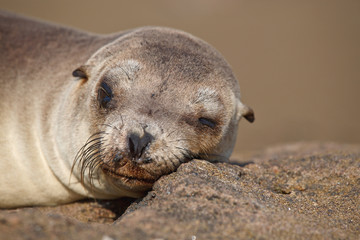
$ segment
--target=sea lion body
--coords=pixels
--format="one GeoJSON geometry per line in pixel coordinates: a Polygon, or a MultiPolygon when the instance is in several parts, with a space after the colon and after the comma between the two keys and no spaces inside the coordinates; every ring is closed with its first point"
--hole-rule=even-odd
{"type": "Polygon", "coordinates": [[[253,121],[253,111],[240,102],[239,88],[230,68],[220,54],[204,42],[186,33],[168,28],[148,27],[111,35],[97,35],[19,17],[6,13],[0,13],[0,162],[0,207],[4,208],[35,205],[55,205],[89,197],[107,199],[125,196],[139,197],[162,175],[175,171],[180,164],[196,157],[205,159],[228,158],[234,145],[238,121],[243,116],[253,121]]]}

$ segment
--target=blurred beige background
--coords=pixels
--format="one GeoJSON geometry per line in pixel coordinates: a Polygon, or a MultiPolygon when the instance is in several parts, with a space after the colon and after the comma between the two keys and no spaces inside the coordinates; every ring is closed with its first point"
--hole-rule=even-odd
{"type": "Polygon", "coordinates": [[[240,83],[243,101],[255,109],[256,119],[255,124],[248,124],[245,120],[240,123],[236,152],[250,151],[285,142],[317,140],[351,143],[360,143],[360,137],[360,0],[354,0],[257,0],[163,0],[145,1],[128,0],[124,1],[114,0],[91,1],[87,0],[76,1],[64,0],[60,1],[38,0],[0,0],[0,8],[10,11],[98,33],[110,33],[145,25],[158,25],[178,28],[191,33],[205,40],[217,48],[225,57],[231,65],[240,83]]]}

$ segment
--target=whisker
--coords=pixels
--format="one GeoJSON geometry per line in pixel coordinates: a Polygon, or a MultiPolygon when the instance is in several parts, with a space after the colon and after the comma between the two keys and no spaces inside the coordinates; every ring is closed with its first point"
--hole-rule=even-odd
{"type": "Polygon", "coordinates": [[[171,152],[171,153],[180,163],[184,163],[185,161],[177,156],[177,155],[171,152]]]}
{"type": "Polygon", "coordinates": [[[172,131],[168,134],[166,138],[170,137],[169,136],[179,130],[174,130],[172,131]]]}
{"type": "MultiPolygon", "coordinates": [[[[102,153],[105,149],[106,145],[103,144],[104,135],[109,134],[104,131],[100,131],[93,134],[89,137],[85,143],[78,151],[75,157],[71,170],[71,176],[74,172],[76,165],[79,169],[80,179],[81,184],[85,185],[85,177],[86,173],[88,174],[90,186],[93,187],[93,182],[95,174],[98,168],[101,164],[103,160],[103,155],[102,153]]],[[[110,127],[112,125],[102,124],[102,125],[110,127]]]]}
{"type": "Polygon", "coordinates": [[[192,142],[198,144],[198,141],[191,139],[183,138],[181,139],[177,139],[169,141],[168,140],[169,143],[176,142],[185,141],[192,142]]]}
{"type": "MultiPolygon", "coordinates": [[[[101,126],[104,126],[110,128],[117,129],[115,130],[119,131],[121,130],[117,127],[109,124],[101,124],[101,126]]],[[[107,132],[106,134],[108,134],[107,132]]]]}
{"type": "Polygon", "coordinates": [[[181,147],[175,146],[175,148],[179,149],[183,156],[188,159],[192,159],[197,158],[197,154],[193,153],[191,150],[181,147]]]}

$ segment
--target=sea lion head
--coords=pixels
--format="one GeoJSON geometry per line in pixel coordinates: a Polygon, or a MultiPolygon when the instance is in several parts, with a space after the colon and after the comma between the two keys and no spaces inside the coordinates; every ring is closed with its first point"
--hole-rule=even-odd
{"type": "Polygon", "coordinates": [[[108,182],[102,186],[107,189],[109,184],[133,195],[149,190],[154,182],[161,176],[175,171],[179,165],[195,158],[211,160],[227,160],[233,149],[239,120],[243,117],[252,122],[254,118],[253,110],[240,102],[239,85],[228,64],[216,50],[206,43],[186,33],[168,28],[149,27],[139,29],[125,34],[97,51],[87,62],[74,71],[73,75],[81,79],[78,84],[77,105],[81,105],[83,117],[78,118],[88,123],[88,139],[78,153],[73,169],[79,168],[79,174],[85,185],[95,179],[108,182]],[[82,110],[86,107],[87,111],[82,110]]]}

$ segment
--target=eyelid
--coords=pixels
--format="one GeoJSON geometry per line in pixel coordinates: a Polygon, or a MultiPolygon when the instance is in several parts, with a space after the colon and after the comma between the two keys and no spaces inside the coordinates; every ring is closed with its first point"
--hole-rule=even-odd
{"type": "Polygon", "coordinates": [[[111,97],[113,96],[111,88],[104,82],[102,82],[100,88],[105,92],[107,96],[111,97]]]}
{"type": "Polygon", "coordinates": [[[217,123],[217,122],[213,120],[208,118],[201,117],[198,119],[200,123],[209,127],[213,129],[214,128],[216,127],[217,123]]]}

